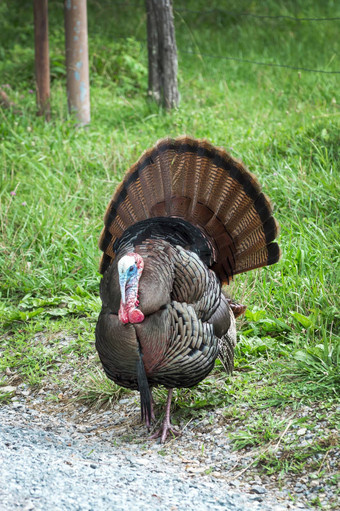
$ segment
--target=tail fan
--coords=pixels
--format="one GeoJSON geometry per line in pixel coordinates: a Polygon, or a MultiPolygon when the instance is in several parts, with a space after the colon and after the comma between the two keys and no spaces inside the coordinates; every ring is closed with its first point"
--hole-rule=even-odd
{"type": "Polygon", "coordinates": [[[145,152],[135,164],[129,169],[108,206],[104,220],[105,225],[101,235],[99,246],[104,253],[100,265],[100,272],[104,272],[115,256],[115,247],[125,231],[136,223],[149,219],[166,218],[180,219],[191,224],[202,233],[202,237],[209,240],[214,254],[212,268],[224,283],[228,283],[233,275],[276,263],[280,257],[280,248],[274,240],[278,234],[278,225],[272,214],[272,206],[267,196],[261,192],[261,188],[255,176],[246,169],[243,164],[232,158],[225,150],[212,146],[209,142],[184,136],[176,139],[167,138],[159,141],[154,147],[145,152]]]}

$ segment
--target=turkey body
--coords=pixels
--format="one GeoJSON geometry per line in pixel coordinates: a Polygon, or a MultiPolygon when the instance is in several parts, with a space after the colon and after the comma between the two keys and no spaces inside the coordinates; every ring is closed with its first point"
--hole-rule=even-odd
{"type": "MultiPolygon", "coordinates": [[[[272,216],[269,201],[262,193],[255,178],[227,154],[205,142],[183,137],[179,139],[165,139],[147,152],[127,174],[108,207],[100,245],[104,253],[101,264],[103,276],[100,287],[102,306],[96,329],[96,347],[106,375],[120,385],[140,391],[142,416],[149,427],[154,416],[151,390],[154,385],[163,385],[170,390],[164,421],[160,434],[163,442],[170,430],[177,435],[170,422],[171,393],[173,388],[192,387],[206,377],[213,369],[216,358],[220,358],[227,372],[232,372],[236,332],[233,307],[221,291],[221,282],[226,283],[236,273],[278,261],[279,251],[277,244],[271,242],[277,234],[277,225],[272,216]]],[[[240,306],[235,311],[245,310],[240,306]]]]}
{"type": "Polygon", "coordinates": [[[197,255],[180,247],[175,247],[166,242],[157,242],[149,239],[135,250],[145,258],[145,279],[141,278],[139,294],[139,308],[146,317],[142,323],[124,325],[118,319],[119,299],[119,289],[116,264],[111,265],[102,282],[102,294],[103,306],[97,326],[97,346],[106,372],[113,380],[128,387],[138,389],[137,364],[142,353],[147,378],[150,384],[160,384],[170,387],[189,387],[196,384],[209,374],[218,355],[218,342],[228,330],[230,325],[230,307],[221,292],[221,286],[214,273],[203,264],[197,255]]]}

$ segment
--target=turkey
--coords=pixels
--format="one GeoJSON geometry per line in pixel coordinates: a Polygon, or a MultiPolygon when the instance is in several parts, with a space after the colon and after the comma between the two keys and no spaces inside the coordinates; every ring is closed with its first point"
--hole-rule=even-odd
{"type": "Polygon", "coordinates": [[[223,294],[221,285],[228,284],[236,274],[278,262],[281,250],[274,240],[278,233],[278,225],[272,215],[272,208],[268,198],[263,194],[256,178],[241,164],[220,148],[216,148],[204,140],[197,140],[186,136],[174,139],[166,138],[144,153],[127,172],[107,208],[99,246],[103,253],[99,269],[103,275],[100,286],[102,305],[96,328],[96,347],[106,375],[119,385],[140,391],[141,415],[149,429],[154,417],[152,387],[161,384],[169,390],[164,419],[160,430],[151,437],[161,436],[161,442],[165,441],[168,434],[179,435],[170,422],[170,409],[173,388],[191,387],[197,384],[212,371],[216,359],[220,358],[227,373],[232,372],[236,336],[235,317],[244,311],[245,307],[234,303],[223,294]]]}

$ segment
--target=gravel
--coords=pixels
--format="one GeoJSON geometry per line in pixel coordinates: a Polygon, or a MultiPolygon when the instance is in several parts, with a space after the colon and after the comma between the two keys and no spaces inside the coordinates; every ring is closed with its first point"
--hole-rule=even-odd
{"type": "MultiPolygon", "coordinates": [[[[75,400],[78,391],[75,379],[85,372],[82,359],[77,365],[73,359],[67,358],[58,364],[58,377],[48,373],[38,386],[33,387],[23,382],[20,376],[8,368],[0,377],[0,394],[8,401],[0,409],[0,511],[27,510],[132,510],[137,509],[177,511],[184,510],[269,510],[308,509],[311,504],[326,511],[340,509],[339,495],[340,483],[334,481],[339,471],[340,448],[337,427],[324,416],[318,419],[320,405],[304,406],[294,409],[277,410],[277,420],[294,417],[294,421],[281,438],[273,441],[270,448],[279,461],[294,448],[325,443],[327,451],[315,453],[310,449],[308,461],[297,473],[276,471],[270,474],[257,465],[258,456],[269,448],[265,445],[233,450],[232,435],[244,431],[245,425],[240,417],[228,418],[228,406],[190,414],[174,413],[176,427],[182,431],[181,436],[162,445],[157,441],[148,439],[148,433],[140,418],[139,392],[125,393],[107,409],[93,406],[75,400]]],[[[56,340],[40,335],[36,342],[45,345],[56,340]]],[[[239,403],[244,413],[254,413],[247,401],[239,403]]],[[[86,367],[97,367],[98,363],[94,355],[89,357],[86,367]]],[[[156,414],[159,418],[162,407],[156,405],[160,397],[155,394],[156,414]]],[[[340,409],[333,406],[326,412],[332,416],[340,409]]],[[[67,338],[61,337],[60,344],[68,343],[67,338]]]]}
{"type": "MultiPolygon", "coordinates": [[[[222,470],[209,471],[206,464],[201,462],[185,447],[190,441],[190,431],[174,452],[154,441],[138,442],[133,440],[123,441],[120,435],[110,436],[110,441],[105,440],[104,423],[110,423],[110,412],[101,413],[96,419],[102,424],[103,434],[98,436],[95,420],[82,423],[71,420],[69,414],[59,413],[55,415],[31,408],[19,401],[0,407],[0,511],[69,510],[99,511],[104,510],[164,510],[168,511],[191,510],[242,510],[282,511],[288,509],[305,509],[304,504],[279,497],[264,486],[259,478],[245,485],[238,479],[226,480],[222,470]]],[[[217,444],[217,456],[234,456],[226,450],[222,453],[217,444]]],[[[81,420],[81,407],[76,414],[81,420]]]]}

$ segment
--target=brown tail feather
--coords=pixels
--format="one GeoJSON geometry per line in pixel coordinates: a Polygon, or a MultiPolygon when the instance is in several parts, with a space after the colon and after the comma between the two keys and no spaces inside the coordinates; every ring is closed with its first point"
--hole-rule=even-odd
{"type": "Polygon", "coordinates": [[[161,216],[181,218],[200,228],[215,247],[215,262],[213,267],[223,282],[228,282],[232,275],[277,262],[280,257],[280,248],[273,241],[278,234],[278,226],[272,215],[272,207],[268,198],[261,192],[261,188],[255,176],[222,149],[216,148],[204,140],[198,140],[188,137],[182,137],[175,139],[163,139],[143,154],[136,164],[132,166],[116,191],[107,209],[99,245],[104,252],[99,271],[104,272],[109,263],[115,257],[113,246],[127,228],[140,221],[161,216]]]}

